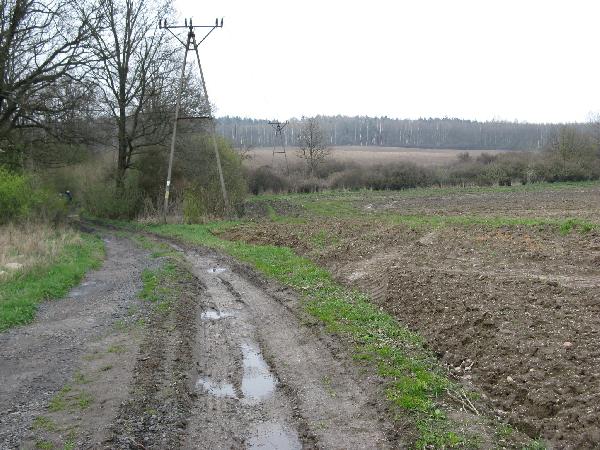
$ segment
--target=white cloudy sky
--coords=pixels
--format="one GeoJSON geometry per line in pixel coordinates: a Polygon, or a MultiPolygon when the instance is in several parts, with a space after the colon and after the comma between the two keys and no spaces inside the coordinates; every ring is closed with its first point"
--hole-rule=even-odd
{"type": "Polygon", "coordinates": [[[600,0],[371,0],[367,1],[317,0],[280,1],[270,0],[175,0],[181,17],[193,17],[195,23],[212,23],[215,17],[224,17],[224,28],[214,32],[201,47],[201,55],[209,93],[220,115],[282,119],[320,114],[364,115],[409,118],[445,116],[485,120],[493,118],[534,122],[586,121],[590,113],[600,111],[600,0]]]}

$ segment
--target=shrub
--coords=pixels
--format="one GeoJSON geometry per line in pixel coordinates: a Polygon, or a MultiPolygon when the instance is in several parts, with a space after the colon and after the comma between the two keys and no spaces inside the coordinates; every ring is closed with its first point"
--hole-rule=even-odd
{"type": "MultiPolygon", "coordinates": [[[[206,217],[221,216],[225,213],[225,209],[212,138],[207,135],[187,136],[183,141],[183,147],[179,164],[181,178],[178,183],[182,187],[183,197],[183,210],[185,222],[201,222],[206,217]]],[[[240,157],[224,139],[219,138],[218,142],[220,159],[229,202],[233,213],[241,213],[243,201],[247,192],[247,184],[240,157]]]]}
{"type": "Polygon", "coordinates": [[[357,190],[366,187],[367,183],[366,178],[366,170],[359,168],[354,168],[352,169],[348,169],[333,175],[330,178],[331,187],[335,189],[344,189],[357,190]]]}
{"type": "Polygon", "coordinates": [[[434,171],[430,168],[428,168],[411,163],[398,163],[385,166],[377,166],[367,172],[366,179],[366,187],[378,190],[393,190],[428,186],[434,183],[434,171]]]}
{"type": "Polygon", "coordinates": [[[268,193],[279,193],[287,191],[289,188],[289,181],[273,171],[272,167],[266,166],[263,166],[249,171],[247,176],[248,180],[248,188],[251,193],[255,195],[267,192],[268,193]]]}
{"type": "Polygon", "coordinates": [[[31,189],[28,180],[26,176],[10,173],[7,169],[0,168],[0,224],[9,222],[10,221],[27,215],[30,207],[31,189]]]}
{"type": "Polygon", "coordinates": [[[26,175],[17,174],[10,172],[6,169],[0,167],[0,224],[8,223],[12,221],[27,220],[59,222],[65,218],[67,210],[65,200],[56,193],[34,186],[34,180],[30,177],[26,175]]]}
{"type": "Polygon", "coordinates": [[[117,192],[116,185],[113,179],[109,176],[100,182],[91,183],[80,192],[80,201],[85,210],[95,217],[99,217],[111,219],[134,219],[140,211],[143,204],[143,198],[137,184],[137,175],[132,172],[126,178],[123,190],[122,192],[117,192]]]}

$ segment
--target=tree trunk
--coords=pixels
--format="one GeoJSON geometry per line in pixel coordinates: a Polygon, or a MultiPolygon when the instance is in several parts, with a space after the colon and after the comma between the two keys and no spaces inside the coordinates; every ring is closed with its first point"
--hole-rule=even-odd
{"type": "Polygon", "coordinates": [[[128,145],[128,140],[126,126],[126,117],[125,108],[121,107],[119,112],[118,125],[118,144],[117,167],[116,185],[117,193],[120,197],[123,194],[125,177],[128,164],[127,165],[128,145]]]}

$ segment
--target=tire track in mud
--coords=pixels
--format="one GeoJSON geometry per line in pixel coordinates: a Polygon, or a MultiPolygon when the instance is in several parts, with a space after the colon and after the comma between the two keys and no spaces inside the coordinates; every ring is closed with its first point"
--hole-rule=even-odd
{"type": "Polygon", "coordinates": [[[389,441],[391,427],[384,419],[369,389],[347,364],[346,359],[337,355],[313,329],[302,325],[290,302],[298,303],[298,298],[275,298],[268,286],[262,286],[259,278],[230,259],[206,250],[183,250],[193,273],[206,287],[202,302],[203,311],[197,315],[198,338],[195,352],[197,401],[192,409],[186,438],[183,442],[184,448],[197,448],[200,441],[203,448],[355,448],[360,449],[401,447],[401,443],[389,441]]]}
{"type": "Polygon", "coordinates": [[[112,438],[106,443],[112,448],[179,448],[186,429],[194,398],[193,392],[190,387],[189,374],[193,365],[193,349],[196,345],[196,324],[193,313],[198,309],[198,301],[203,291],[203,285],[188,275],[182,267],[176,266],[177,275],[175,280],[170,280],[160,288],[177,292],[172,308],[168,312],[156,307],[147,325],[136,362],[128,401],[123,403],[112,426],[112,438]]]}

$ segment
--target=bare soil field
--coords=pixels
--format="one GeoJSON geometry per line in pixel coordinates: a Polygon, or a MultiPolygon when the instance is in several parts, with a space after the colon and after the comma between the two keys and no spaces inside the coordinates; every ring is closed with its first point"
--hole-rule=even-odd
{"type": "MultiPolygon", "coordinates": [[[[364,146],[342,146],[338,147],[331,147],[331,158],[342,162],[353,163],[363,166],[369,166],[400,162],[411,162],[426,166],[437,165],[443,165],[456,160],[458,154],[465,152],[464,150],[444,149],[429,149],[394,147],[364,146]]],[[[257,167],[274,164],[275,168],[285,165],[284,154],[276,154],[273,160],[273,147],[258,147],[250,150],[248,159],[246,163],[249,167],[257,167]]],[[[297,155],[297,147],[287,147],[287,156],[290,164],[299,162],[297,155]]],[[[501,150],[469,150],[471,157],[476,157],[482,154],[496,154],[506,152],[501,150]]]]}
{"type": "Polygon", "coordinates": [[[427,339],[427,343],[445,365],[450,375],[479,393],[482,407],[488,406],[514,428],[542,441],[550,448],[597,449],[600,442],[600,231],[593,226],[600,223],[600,192],[597,185],[564,189],[463,191],[380,193],[361,193],[336,196],[289,197],[271,202],[271,208],[280,214],[293,214],[294,220],[259,221],[228,230],[227,237],[253,243],[287,246],[329,268],[341,282],[370,293],[374,301],[427,339]],[[574,217],[591,221],[586,225],[572,230],[568,222],[554,222],[574,217]]]}
{"type": "Polygon", "coordinates": [[[600,185],[574,187],[567,189],[557,189],[550,185],[545,188],[539,188],[534,185],[511,188],[444,190],[428,189],[422,195],[418,189],[413,193],[406,191],[398,195],[382,192],[377,195],[364,198],[357,197],[354,204],[365,211],[385,211],[400,214],[455,216],[467,215],[487,217],[540,218],[564,219],[575,218],[600,222],[600,185]]]}

